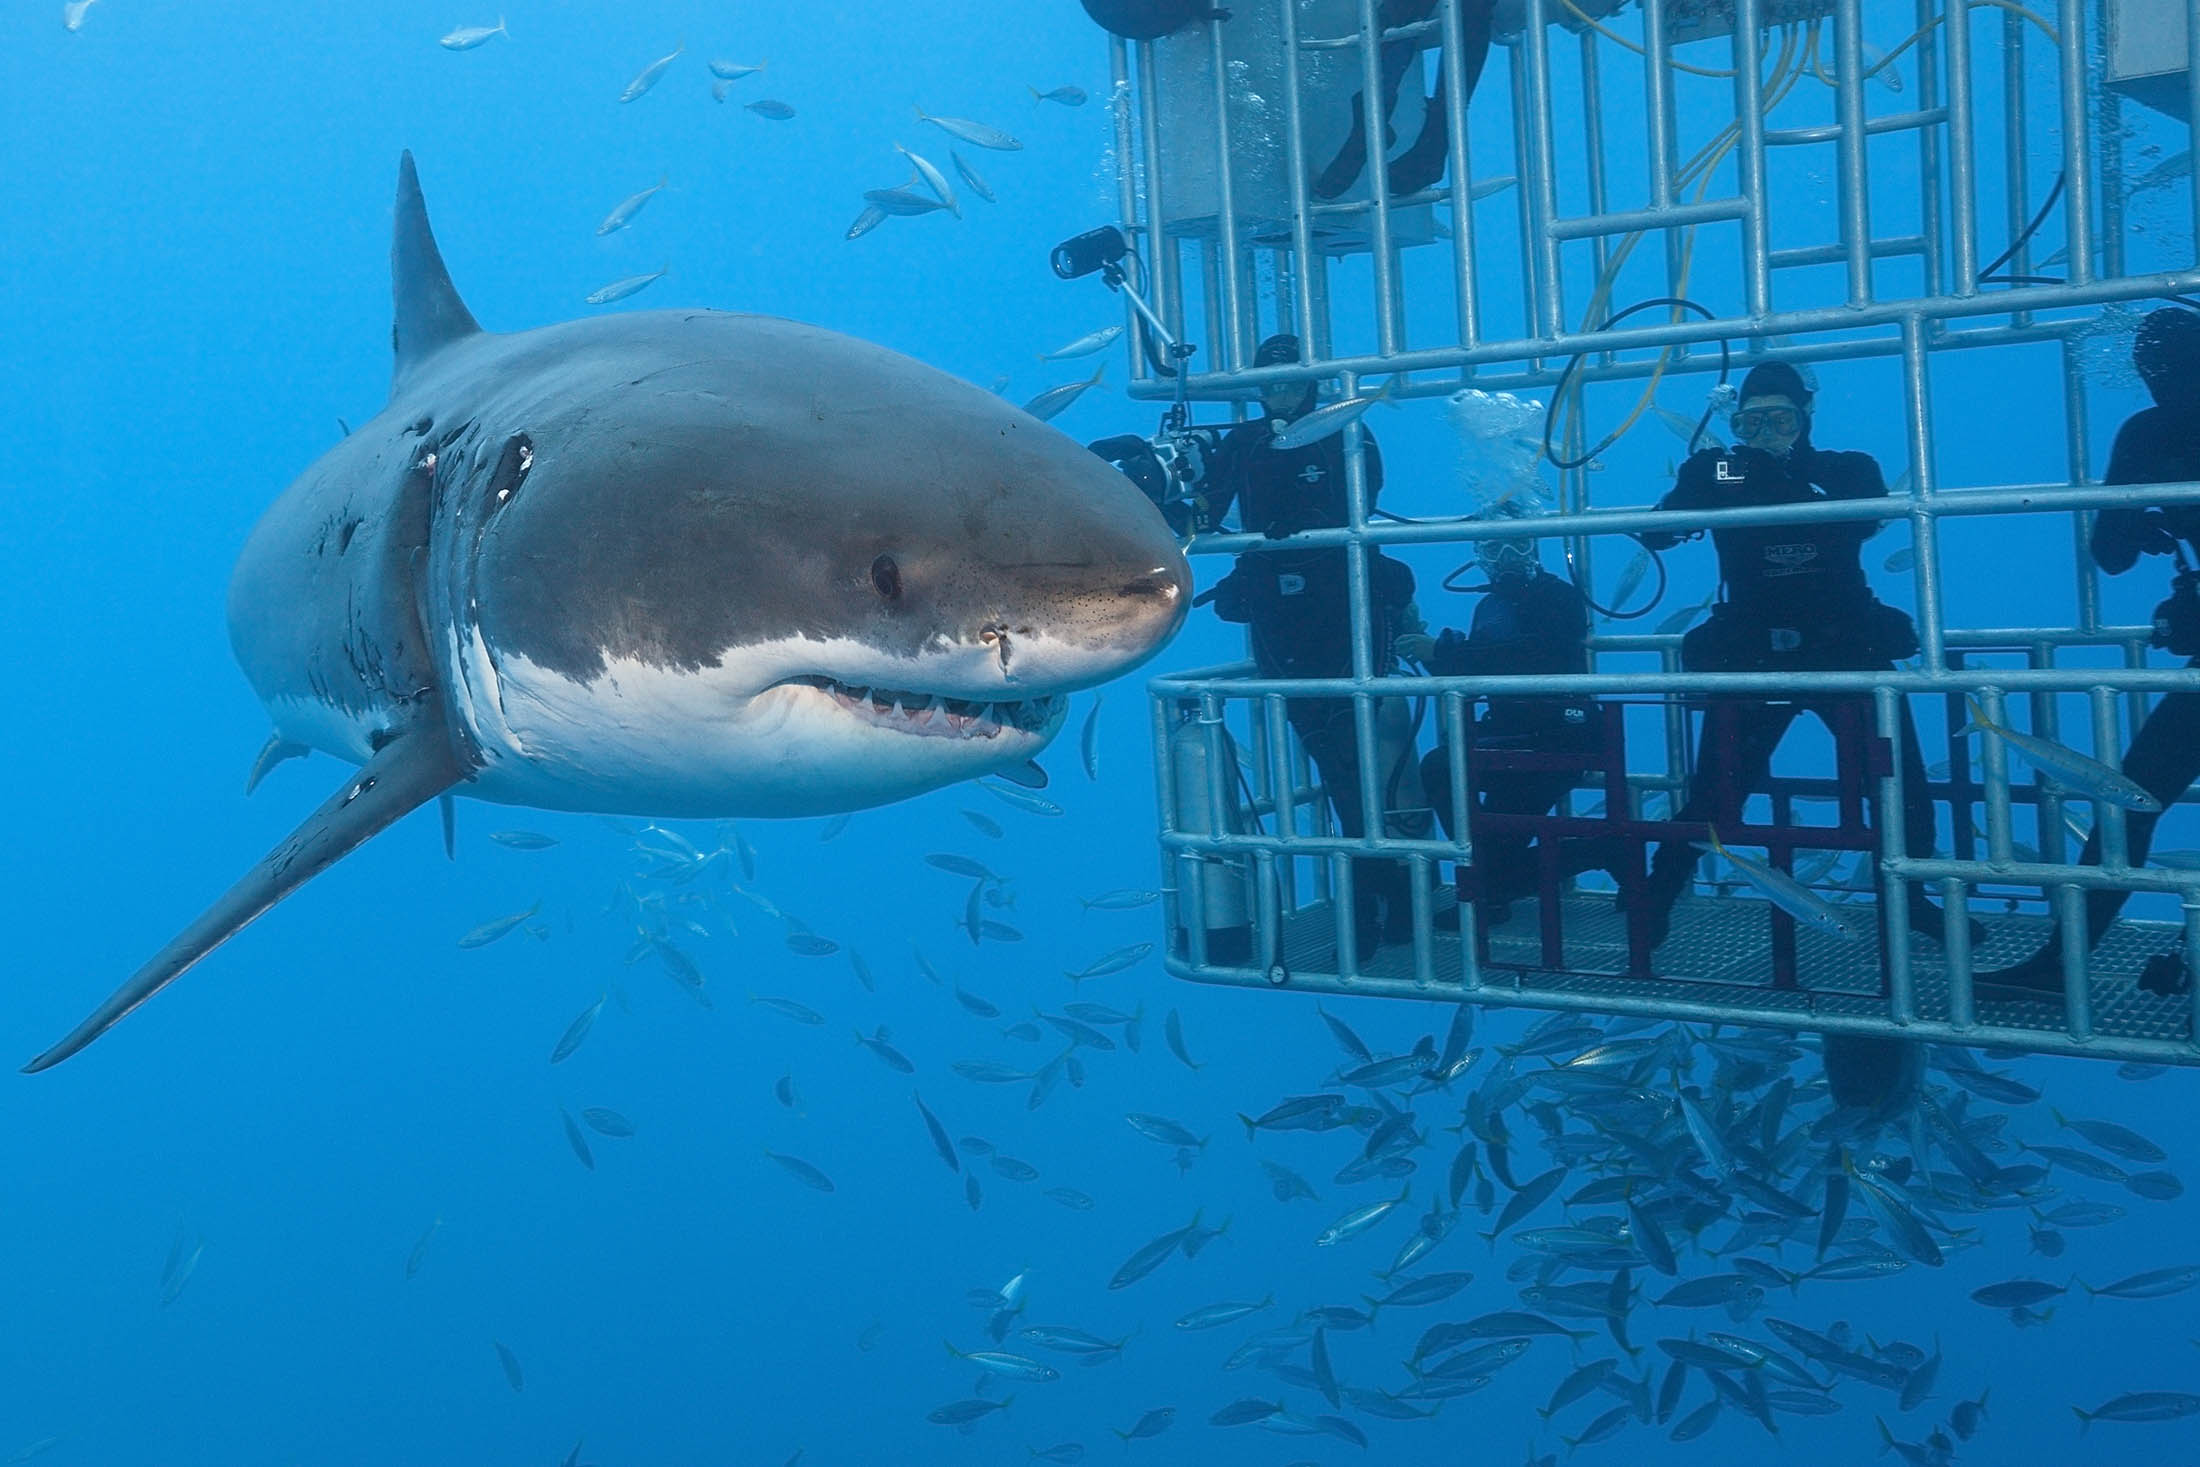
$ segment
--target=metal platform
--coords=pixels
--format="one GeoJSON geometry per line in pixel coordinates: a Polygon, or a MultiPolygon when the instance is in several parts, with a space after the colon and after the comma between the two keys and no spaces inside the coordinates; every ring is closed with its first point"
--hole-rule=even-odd
{"type": "MultiPolygon", "coordinates": [[[[1774,909],[1748,897],[1690,897],[1675,905],[1670,936],[1656,954],[1657,977],[1629,976],[1625,930],[1610,893],[1583,891],[1560,900],[1566,970],[1542,969],[1535,904],[1516,904],[1506,922],[1490,931],[1479,984],[1466,986],[1461,936],[1432,926],[1425,936],[1429,960],[1424,980],[1412,944],[1385,945],[1352,977],[1338,972],[1334,911],[1326,901],[1296,910],[1283,923],[1282,969],[1195,967],[1174,953],[1166,965],[1175,976],[1224,985],[1622,1014],[1825,1032],[1847,1032],[2111,1059],[2200,1066],[2191,999],[2150,994],[2134,986],[2144,960],[2174,947],[2182,929],[2169,923],[2123,922],[2092,953],[2090,1041],[2071,1038],[2061,1001],[1979,1002],[1977,1023],[1959,1024],[1952,1018],[1947,964],[1937,941],[1910,942],[1914,1017],[1899,1024],[1883,991],[1878,942],[1846,941],[1812,929],[1797,933],[1804,986],[1774,988],[1767,939],[1774,909]]],[[[2007,915],[1983,918],[1989,940],[1973,948],[1979,969],[2019,962],[2046,940],[2052,925],[2042,917],[2007,915]]],[[[1448,893],[1437,892],[1431,913],[1454,908],[1448,893]]]]}

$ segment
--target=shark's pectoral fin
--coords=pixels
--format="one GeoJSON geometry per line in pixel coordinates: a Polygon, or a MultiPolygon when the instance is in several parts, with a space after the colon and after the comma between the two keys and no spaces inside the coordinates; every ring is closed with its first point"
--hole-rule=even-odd
{"type": "Polygon", "coordinates": [[[44,1070],[75,1054],[165,986],[304,883],[404,815],[466,777],[468,771],[438,726],[397,736],[343,783],[343,787],[61,1041],[23,1067],[26,1074],[44,1070]]]}
{"type": "Polygon", "coordinates": [[[310,746],[284,739],[280,733],[272,734],[256,756],[249,771],[244,792],[249,797],[269,773],[282,762],[308,755],[311,751],[310,746]]]}
{"type": "Polygon", "coordinates": [[[999,777],[1008,782],[1028,789],[1037,790],[1048,788],[1049,778],[1045,770],[1034,760],[1028,760],[1023,764],[999,773],[999,777]]]}

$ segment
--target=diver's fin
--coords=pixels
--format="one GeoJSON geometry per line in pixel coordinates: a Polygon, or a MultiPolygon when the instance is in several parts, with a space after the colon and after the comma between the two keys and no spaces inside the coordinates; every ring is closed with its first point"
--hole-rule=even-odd
{"type": "Polygon", "coordinates": [[[181,974],[311,878],[416,807],[451,787],[468,774],[441,729],[433,726],[398,736],[346,780],[341,789],[58,1043],[24,1066],[25,1074],[45,1070],[76,1053],[181,974]]]}
{"type": "Polygon", "coordinates": [[[312,751],[308,745],[287,740],[278,733],[272,734],[256,756],[249,771],[244,792],[249,797],[266,776],[281,763],[290,759],[304,757],[312,751]]]}
{"type": "Polygon", "coordinates": [[[482,331],[454,287],[433,236],[412,155],[407,150],[401,157],[392,248],[394,392],[414,369],[448,344],[482,331]]]}
{"type": "Polygon", "coordinates": [[[456,817],[454,799],[447,791],[437,796],[438,806],[441,823],[443,843],[447,859],[455,860],[456,817]]]}

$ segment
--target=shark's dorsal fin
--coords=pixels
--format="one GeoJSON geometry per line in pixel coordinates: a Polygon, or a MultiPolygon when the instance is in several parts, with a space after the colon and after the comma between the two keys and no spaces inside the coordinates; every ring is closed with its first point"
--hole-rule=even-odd
{"type": "Polygon", "coordinates": [[[419,365],[453,342],[480,332],[480,327],[453,285],[431,230],[414,162],[408,149],[401,156],[391,260],[394,304],[392,340],[394,354],[393,393],[419,365]]]}

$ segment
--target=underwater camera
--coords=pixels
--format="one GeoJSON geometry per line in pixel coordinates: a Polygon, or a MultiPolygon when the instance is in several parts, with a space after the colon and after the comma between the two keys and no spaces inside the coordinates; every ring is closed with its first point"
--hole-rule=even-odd
{"type": "Polygon", "coordinates": [[[2187,566],[2179,569],[2173,578],[2171,595],[2156,606],[2152,618],[2153,630],[2150,645],[2178,656],[2200,656],[2200,571],[2187,566]]]}
{"type": "Polygon", "coordinates": [[[1080,278],[1117,265],[1129,251],[1128,242],[1120,230],[1112,226],[1102,226],[1056,245],[1050,253],[1050,262],[1055,275],[1066,281],[1080,278]]]}

